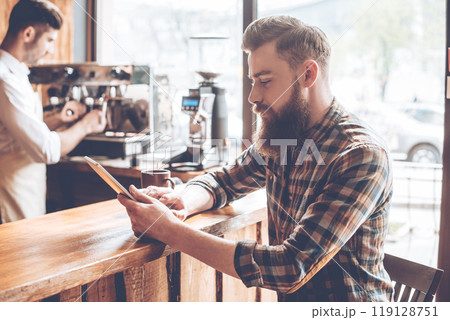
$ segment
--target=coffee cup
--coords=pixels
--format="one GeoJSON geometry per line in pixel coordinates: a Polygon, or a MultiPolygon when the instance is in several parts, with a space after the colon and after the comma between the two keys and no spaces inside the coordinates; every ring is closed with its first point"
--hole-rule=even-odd
{"type": "Polygon", "coordinates": [[[141,171],[141,188],[145,188],[149,186],[165,187],[169,187],[173,189],[175,186],[175,182],[170,176],[171,171],[164,169],[156,169],[152,170],[147,170],[141,171]]]}

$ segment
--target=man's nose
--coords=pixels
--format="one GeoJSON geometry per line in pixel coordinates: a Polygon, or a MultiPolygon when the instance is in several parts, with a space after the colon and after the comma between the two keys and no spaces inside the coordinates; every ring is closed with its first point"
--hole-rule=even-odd
{"type": "Polygon", "coordinates": [[[262,98],[261,94],[260,94],[259,90],[256,89],[255,86],[253,86],[249,96],[248,99],[248,101],[252,104],[254,104],[261,103],[263,99],[262,98]]]}

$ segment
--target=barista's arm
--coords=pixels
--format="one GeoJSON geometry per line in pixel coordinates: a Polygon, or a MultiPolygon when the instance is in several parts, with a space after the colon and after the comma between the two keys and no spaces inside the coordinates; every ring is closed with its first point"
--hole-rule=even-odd
{"type": "Polygon", "coordinates": [[[104,118],[102,118],[102,114],[100,110],[93,110],[84,116],[81,120],[77,122],[69,128],[63,131],[58,132],[61,142],[61,156],[66,155],[76,147],[86,135],[93,133],[98,133],[103,131],[106,125],[106,122],[104,118]]]}

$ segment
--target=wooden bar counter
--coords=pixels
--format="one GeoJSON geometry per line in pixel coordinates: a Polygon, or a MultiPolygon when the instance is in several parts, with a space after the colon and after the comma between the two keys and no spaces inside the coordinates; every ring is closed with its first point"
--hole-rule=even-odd
{"type": "MultiPolygon", "coordinates": [[[[70,209],[35,218],[0,225],[0,301],[219,301],[273,301],[275,296],[272,292],[255,288],[246,288],[240,281],[220,273],[200,262],[186,255],[175,252],[165,244],[152,240],[138,241],[132,231],[129,219],[123,207],[114,199],[77,208],[70,209]]],[[[206,232],[229,239],[255,239],[261,242],[267,243],[266,235],[260,231],[266,228],[265,192],[261,190],[241,199],[222,209],[201,213],[190,218],[185,222],[206,232]]]]}

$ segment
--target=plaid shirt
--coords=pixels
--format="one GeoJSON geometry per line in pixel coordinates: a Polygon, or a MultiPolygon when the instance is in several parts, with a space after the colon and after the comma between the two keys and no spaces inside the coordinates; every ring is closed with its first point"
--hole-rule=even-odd
{"type": "Polygon", "coordinates": [[[279,291],[279,301],[385,301],[391,299],[393,288],[383,265],[383,247],[386,234],[392,189],[392,178],[390,161],[385,146],[369,127],[347,112],[334,102],[321,122],[310,128],[296,146],[287,147],[286,157],[270,158],[261,157],[251,145],[233,164],[218,171],[196,178],[189,183],[199,185],[210,191],[214,199],[214,208],[218,208],[255,190],[266,187],[270,245],[261,245],[253,241],[240,241],[237,245],[234,262],[236,271],[246,286],[257,286],[279,291]]]}

